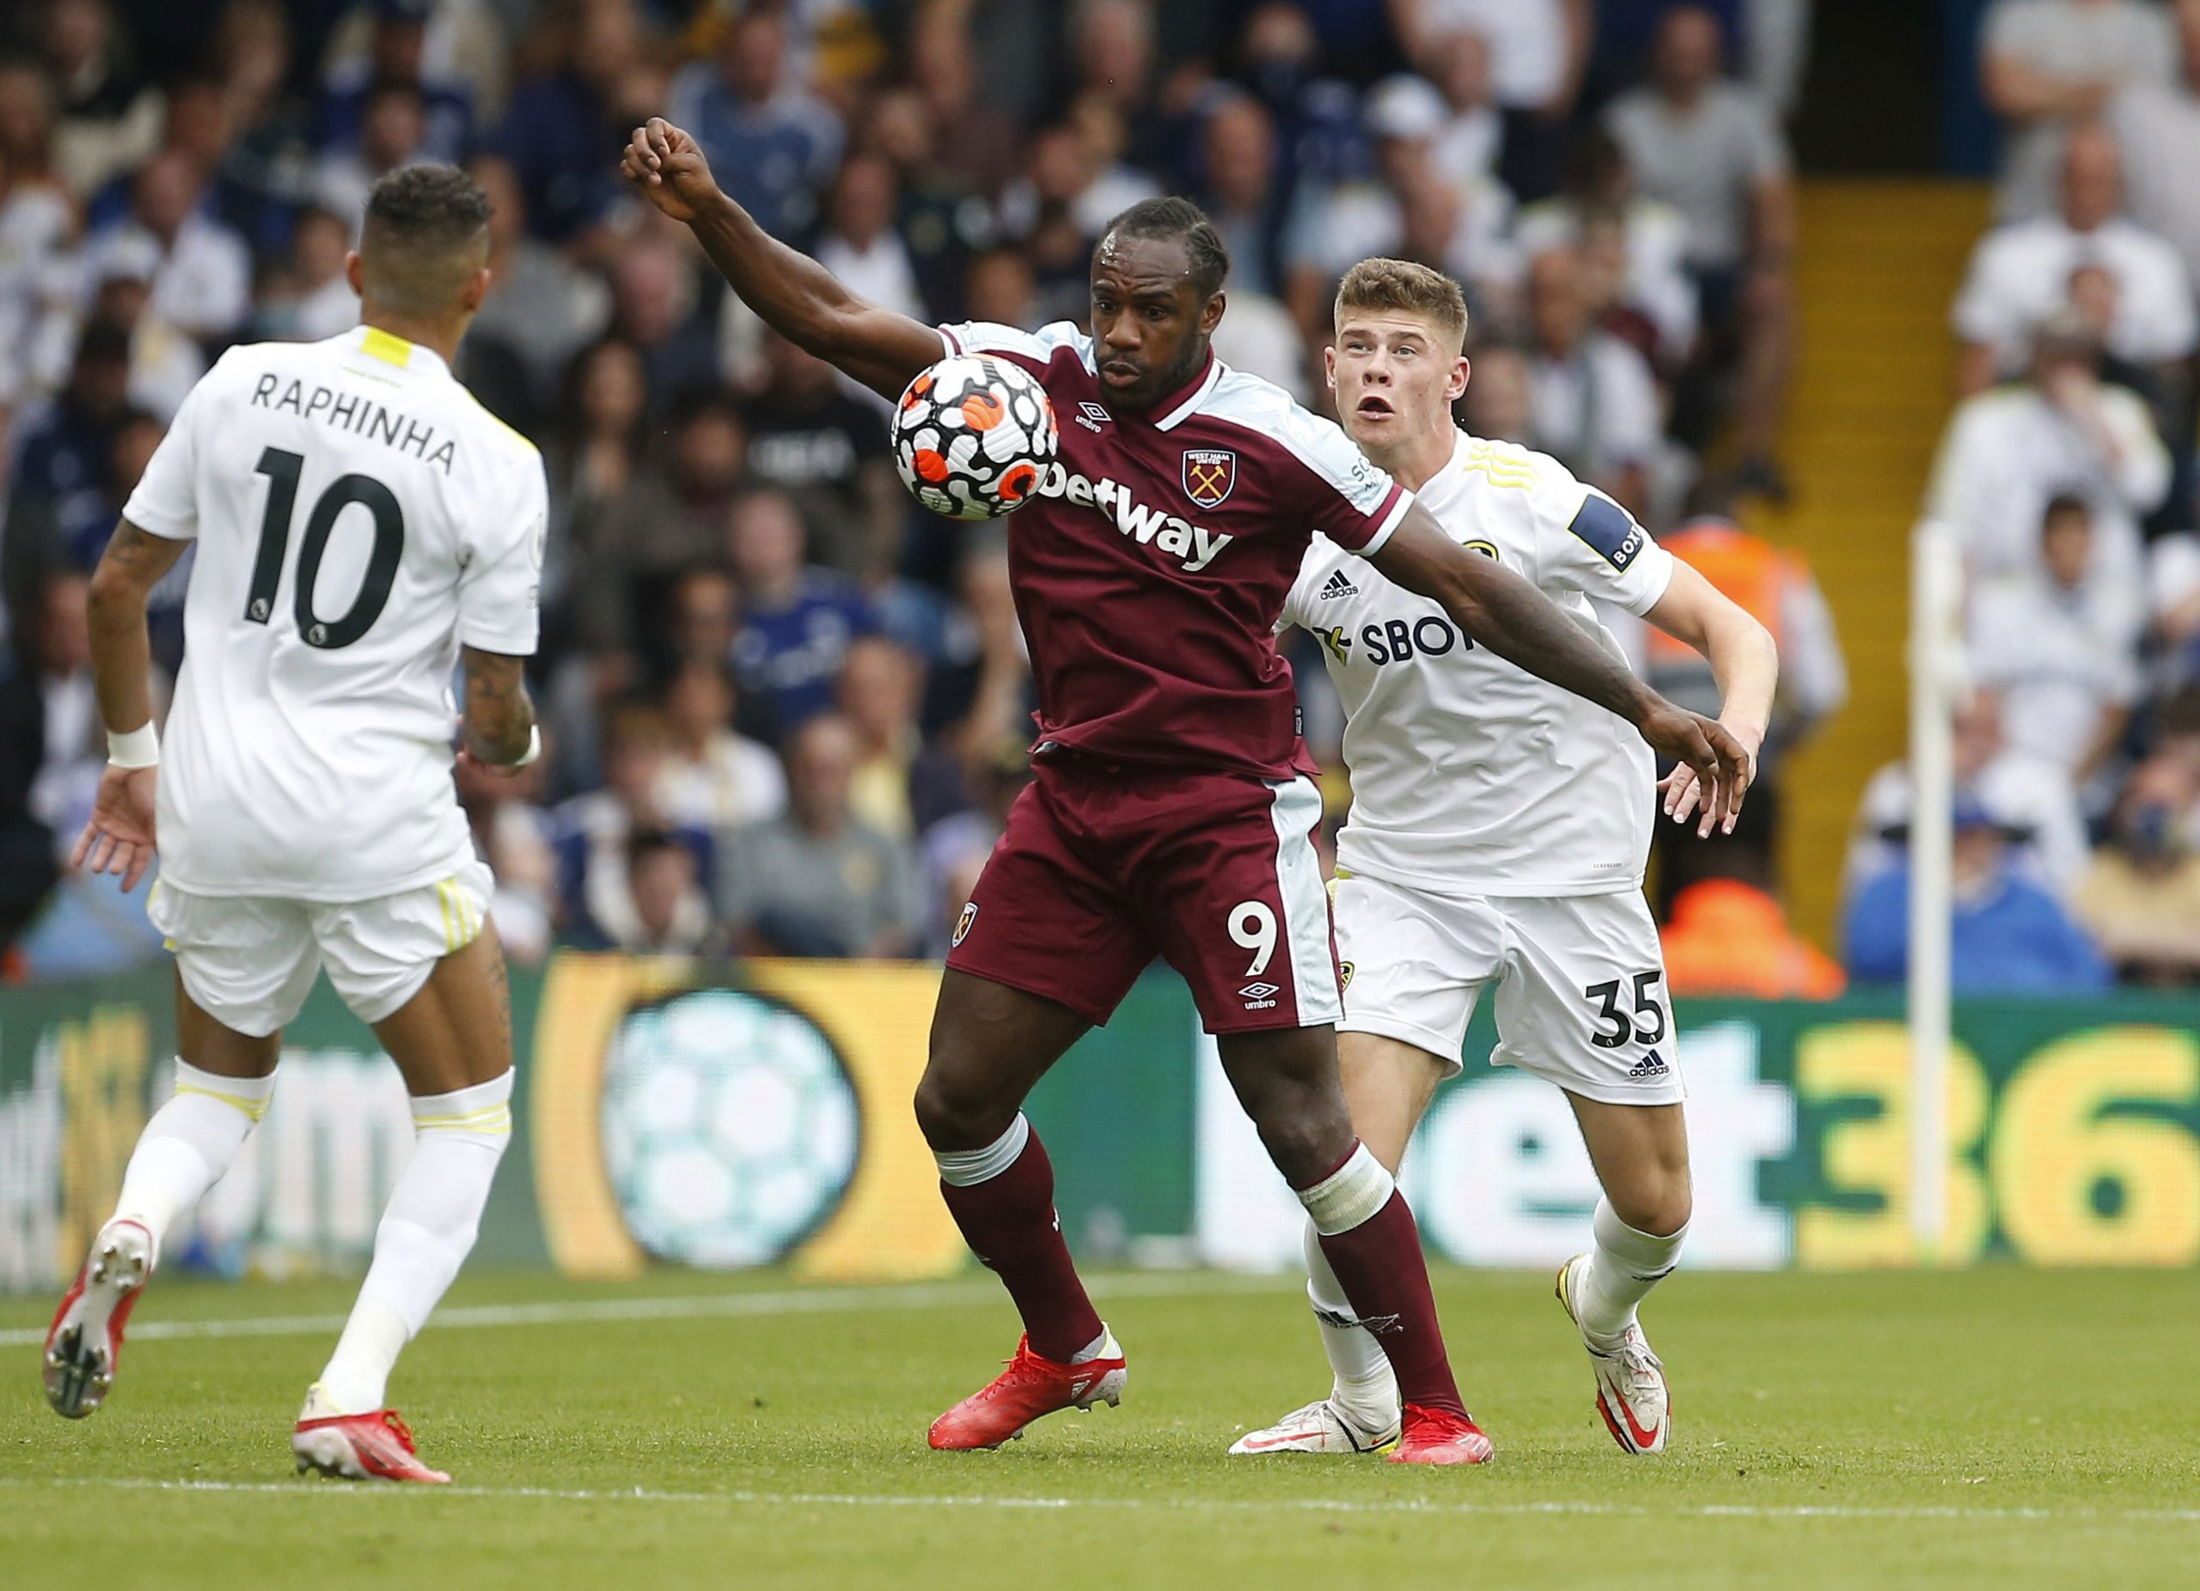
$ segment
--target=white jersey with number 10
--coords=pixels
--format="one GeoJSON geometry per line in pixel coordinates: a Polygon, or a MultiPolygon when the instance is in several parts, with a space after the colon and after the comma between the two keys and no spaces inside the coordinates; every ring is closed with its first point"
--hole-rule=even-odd
{"type": "Polygon", "coordinates": [[[474,854],[450,779],[456,714],[450,686],[461,644],[510,656],[533,653],[548,493],[539,453],[480,406],[433,351],[370,327],[319,342],[232,348],[190,393],[123,512],[129,522],[154,536],[197,540],[186,605],[186,656],[165,732],[159,790],[159,844],[164,875],[176,889],[207,896],[269,896],[320,902],[365,901],[426,885],[466,866],[474,854]]]}
{"type": "MultiPolygon", "coordinates": [[[[1338,841],[1338,868],[1437,894],[1550,898],[1633,890],[1642,880],[1654,807],[1652,754],[1630,725],[1606,710],[1531,675],[1462,637],[1437,604],[1400,588],[1317,535],[1285,604],[1284,619],[1316,634],[1349,719],[1343,746],[1353,785],[1353,809],[1338,841]]],[[[1617,647],[1595,617],[1592,596],[1641,615],[1663,598],[1674,561],[1622,508],[1543,453],[1461,434],[1449,464],[1415,494],[1448,534],[1534,583],[1616,654],[1617,647]]]]}

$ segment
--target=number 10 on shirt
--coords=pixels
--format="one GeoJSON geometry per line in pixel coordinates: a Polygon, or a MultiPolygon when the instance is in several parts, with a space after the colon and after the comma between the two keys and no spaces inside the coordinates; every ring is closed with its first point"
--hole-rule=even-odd
{"type": "MultiPolygon", "coordinates": [[[[388,601],[404,546],[403,513],[390,487],[373,477],[352,472],[339,478],[324,491],[310,512],[300,549],[293,604],[294,617],[302,639],[313,648],[336,649],[354,644],[369,631],[388,601]],[[374,537],[361,586],[350,608],[338,619],[323,621],[315,613],[314,594],[322,560],[339,516],[354,503],[369,510],[374,537]]],[[[300,453],[268,446],[262,453],[255,470],[270,480],[244,616],[248,623],[269,624],[287,552],[298,485],[305,461],[300,453]]]]}

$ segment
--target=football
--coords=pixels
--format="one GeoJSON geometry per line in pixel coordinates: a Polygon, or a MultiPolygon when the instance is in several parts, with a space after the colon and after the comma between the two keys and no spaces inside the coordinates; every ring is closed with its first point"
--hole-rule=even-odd
{"type": "Polygon", "coordinates": [[[1037,379],[1006,360],[983,356],[954,356],[936,363],[914,378],[899,399],[892,426],[895,463],[904,483],[922,507],[957,520],[985,520],[1007,515],[1026,501],[1058,451],[1058,437],[1051,403],[1037,379]]]}

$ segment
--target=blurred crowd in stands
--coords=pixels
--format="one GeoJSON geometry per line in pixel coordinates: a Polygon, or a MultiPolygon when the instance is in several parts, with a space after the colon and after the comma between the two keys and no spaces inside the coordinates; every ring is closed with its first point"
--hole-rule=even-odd
{"type": "MultiPolygon", "coordinates": [[[[1964,551],[1970,699],[1958,716],[1955,962],[1959,991],[2087,991],[2119,981],[2163,987],[2200,984],[2200,537],[2196,537],[2195,396],[2200,363],[2200,0],[1994,0],[1980,37],[1982,82],[2005,131],[1994,228],[1979,240],[1951,317],[1961,346],[1959,402],[1942,439],[1926,510],[1953,527],[1964,551]]],[[[1899,979],[1907,946],[1909,776],[1899,764],[1883,770],[1866,790],[1849,860],[1848,961],[1859,979],[1899,979]]]]}
{"type": "MultiPolygon", "coordinates": [[[[1026,774],[1030,689],[1000,528],[957,526],[915,511],[893,476],[881,403],[770,333],[726,291],[686,234],[624,191],[614,161],[630,127],[661,111],[698,136],[720,181],[772,231],[812,252],[860,294],[927,320],[1084,318],[1088,250],[1110,215],[1150,193],[1187,192],[1210,209],[1235,255],[1220,354],[1322,404],[1319,362],[1335,279],[1362,255],[1405,254],[1458,276],[1476,308],[1469,425],[1548,450],[1661,528],[1685,522],[1716,553],[1733,526],[1694,507],[1785,488],[1773,449],[1790,359],[1793,199],[1782,122],[1799,89],[1808,0],[208,0],[27,0],[0,19],[0,409],[7,419],[0,758],[0,933],[18,977],[105,970],[158,950],[137,902],[61,866],[104,761],[82,623],[85,579],[182,394],[228,343],[335,335],[357,315],[343,266],[371,182],[412,160],[462,162],[493,196],[493,290],[460,358],[460,377],[543,451],[553,491],[542,650],[531,675],[550,753],[517,782],[460,775],[462,799],[500,883],[494,918],[522,962],[556,946],[877,957],[938,952],[1026,774]]],[[[1763,604],[1831,642],[1816,589],[1771,553],[1763,604]]],[[[185,564],[154,604],[156,659],[178,666],[185,564]]],[[[1840,697],[1839,658],[1794,716],[1800,726],[1840,697]]],[[[1336,760],[1334,707],[1314,714],[1317,750],[1336,760]]]]}
{"type": "MultiPolygon", "coordinates": [[[[1794,202],[1784,130],[1802,81],[1809,0],[207,0],[23,0],[0,21],[0,938],[12,977],[106,970],[158,950],[138,903],[64,865],[103,762],[82,618],[86,577],[182,394],[231,342],[335,335],[357,314],[343,266],[370,183],[411,160],[463,162],[493,196],[493,291],[460,359],[462,379],[544,452],[553,492],[542,651],[532,675],[551,754],[519,782],[461,777],[463,800],[500,881],[496,921],[522,961],[557,945],[835,956],[936,954],[1023,781],[1030,692],[1000,527],[955,526],[916,511],[893,479],[881,403],[761,327],[674,227],[622,190],[613,162],[629,127],[659,110],[691,129],[738,200],[868,297],[928,320],[1083,318],[1087,251],[1111,214],[1157,191],[1193,194],[1223,229],[1235,261],[1219,352],[1315,404],[1332,285],[1356,258],[1385,252],[1438,264],[1465,284],[1475,312],[1467,426],[1544,449],[1621,500],[1780,635],[1786,679],[1767,772],[1846,692],[1826,603],[1798,560],[1734,522],[1736,502],[1785,494],[1777,442],[1792,355],[1794,202]]],[[[1980,35],[1982,85],[2006,132],[1995,215],[1953,309],[1962,384],[1926,505],[1962,539],[1973,693],[1958,722],[1958,976],[1971,989],[2200,981],[2200,566],[2194,445],[2200,316],[2200,0],[1993,0],[1980,35]]],[[[1675,840],[1660,872],[1676,986],[1821,994],[1842,974],[1788,934],[1770,890],[1778,778],[1765,779],[1740,842],[1714,861],[1675,840]]],[[[1845,961],[1859,980],[1898,976],[1906,948],[1908,774],[1893,765],[1867,789],[1849,857],[1845,961]]],[[[1673,696],[1715,705],[1699,660],[1633,635],[1640,665],[1673,696]]],[[[178,666],[186,562],[154,603],[155,657],[178,666]]],[[[1317,666],[1302,660],[1312,743],[1333,765],[1339,728],[1317,666]]]]}

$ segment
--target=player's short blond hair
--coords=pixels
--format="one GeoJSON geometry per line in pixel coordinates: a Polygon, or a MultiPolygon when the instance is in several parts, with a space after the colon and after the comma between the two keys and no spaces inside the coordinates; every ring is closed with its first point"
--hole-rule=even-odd
{"type": "Polygon", "coordinates": [[[1464,350],[1469,315],[1461,287],[1446,274],[1417,263],[1389,258],[1374,258],[1361,261],[1346,272],[1339,286],[1333,313],[1335,324],[1341,325],[1348,311],[1401,312],[1425,317],[1434,324],[1454,351],[1464,350]]]}

